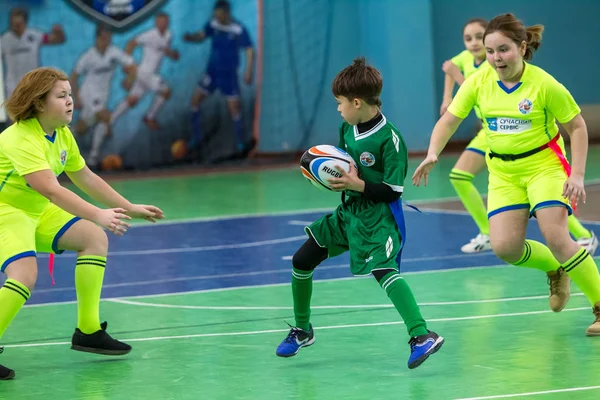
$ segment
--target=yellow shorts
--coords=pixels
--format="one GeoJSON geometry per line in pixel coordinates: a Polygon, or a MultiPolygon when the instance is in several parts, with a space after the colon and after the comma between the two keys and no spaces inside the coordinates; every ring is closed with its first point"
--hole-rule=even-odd
{"type": "Polygon", "coordinates": [[[486,157],[487,164],[489,171],[488,204],[488,218],[501,212],[518,209],[528,209],[531,216],[535,216],[535,212],[541,208],[561,206],[566,207],[570,215],[572,211],[568,200],[562,196],[563,189],[567,176],[556,154],[550,149],[545,149],[534,155],[514,161],[504,161],[500,159],[486,157]]]}
{"type": "Polygon", "coordinates": [[[36,256],[37,252],[54,253],[59,254],[65,251],[58,248],[58,241],[71,226],[81,218],[71,215],[50,202],[41,215],[37,216],[29,214],[10,205],[0,203],[0,271],[4,272],[5,268],[12,262],[21,258],[32,256],[36,256]]]}
{"type": "Polygon", "coordinates": [[[484,129],[481,129],[478,133],[475,138],[473,138],[466,148],[465,150],[473,151],[485,157],[488,146],[487,145],[487,138],[484,129]]]}

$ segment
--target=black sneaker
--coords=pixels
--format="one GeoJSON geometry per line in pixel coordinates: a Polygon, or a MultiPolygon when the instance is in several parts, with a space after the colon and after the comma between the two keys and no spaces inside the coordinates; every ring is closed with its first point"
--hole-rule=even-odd
{"type": "MultiPolygon", "coordinates": [[[[14,378],[15,374],[14,370],[8,368],[3,366],[4,365],[0,365],[0,380],[9,380],[14,378]]],[[[0,354],[4,351],[4,347],[0,347],[0,354]]]]}
{"type": "Polygon", "coordinates": [[[112,338],[106,331],[107,326],[107,322],[103,322],[100,330],[92,334],[84,334],[77,328],[76,328],[72,338],[72,344],[71,349],[78,351],[107,355],[123,355],[129,353],[132,349],[130,345],[124,343],[112,338]]]}

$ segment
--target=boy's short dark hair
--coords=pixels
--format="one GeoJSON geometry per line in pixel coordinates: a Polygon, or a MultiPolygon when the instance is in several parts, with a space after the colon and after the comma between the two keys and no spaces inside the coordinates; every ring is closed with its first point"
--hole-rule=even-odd
{"type": "Polygon", "coordinates": [[[357,98],[362,100],[370,105],[381,106],[381,101],[379,97],[381,93],[383,85],[383,80],[379,71],[372,66],[367,65],[365,57],[359,57],[353,61],[353,64],[345,68],[337,74],[332,83],[332,92],[335,97],[343,96],[351,100],[357,98]]]}
{"type": "Polygon", "coordinates": [[[227,12],[228,12],[232,9],[231,8],[229,1],[225,0],[219,0],[215,2],[213,10],[221,9],[227,12]]]}

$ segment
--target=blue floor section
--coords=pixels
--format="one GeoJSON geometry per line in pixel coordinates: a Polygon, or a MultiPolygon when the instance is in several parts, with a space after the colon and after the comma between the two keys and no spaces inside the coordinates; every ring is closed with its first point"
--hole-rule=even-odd
{"type": "MultiPolygon", "coordinates": [[[[291,260],[282,258],[292,256],[305,239],[303,226],[290,224],[290,221],[314,221],[324,213],[311,213],[282,216],[267,216],[139,227],[133,228],[123,237],[110,236],[110,250],[104,284],[103,297],[121,297],[279,283],[290,282],[291,260]]],[[[407,241],[403,253],[401,271],[406,272],[502,264],[491,252],[469,255],[460,252],[460,247],[477,234],[475,226],[468,215],[438,212],[406,212],[407,228],[407,241]]],[[[47,258],[40,258],[40,271],[37,285],[28,304],[69,301],[76,300],[74,285],[75,253],[66,253],[56,257],[55,275],[56,285],[52,285],[46,269],[47,258]]],[[[350,276],[348,254],[324,261],[316,270],[315,279],[341,278],[350,276]]],[[[542,240],[536,222],[530,224],[529,238],[542,240]]]]}

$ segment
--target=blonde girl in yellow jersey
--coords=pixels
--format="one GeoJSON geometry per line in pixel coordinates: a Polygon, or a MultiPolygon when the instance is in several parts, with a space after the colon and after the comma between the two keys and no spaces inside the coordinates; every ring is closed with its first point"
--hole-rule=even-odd
{"type": "Polygon", "coordinates": [[[587,128],[577,104],[567,89],[542,69],[526,62],[540,45],[544,26],[538,25],[527,28],[511,13],[495,17],[489,24],[484,34],[484,43],[490,68],[473,75],[463,83],[448,109],[434,127],[427,156],[413,174],[413,184],[427,183],[429,173],[438,160],[438,156],[460,124],[474,106],[480,110],[489,147],[486,153],[486,160],[489,172],[488,213],[492,249],[498,257],[510,264],[539,269],[547,274],[550,287],[549,306],[554,311],[559,313],[566,305],[570,296],[570,279],[574,281],[591,303],[595,320],[585,333],[591,336],[600,336],[600,275],[592,256],[569,235],[567,218],[580,199],[585,202],[584,176],[588,146],[587,128]],[[548,246],[525,238],[528,218],[535,216],[548,246]],[[561,123],[571,138],[572,166],[566,161],[563,141],[556,122],[561,123]]]}
{"type": "MultiPolygon", "coordinates": [[[[450,180],[465,208],[469,213],[481,232],[468,243],[462,246],[461,250],[466,253],[472,253],[491,250],[489,235],[489,225],[485,206],[482,197],[472,182],[475,176],[485,168],[485,153],[487,149],[487,142],[484,130],[480,129],[478,133],[462,153],[450,173],[450,180]]],[[[483,44],[483,36],[488,22],[481,18],[473,18],[466,23],[463,29],[463,38],[465,50],[443,64],[442,68],[445,73],[444,95],[442,104],[440,108],[440,115],[444,114],[452,101],[453,92],[455,83],[460,86],[469,76],[487,66],[485,48],[483,44]]],[[[479,112],[475,107],[476,116],[481,119],[479,112]]]]}
{"type": "MultiPolygon", "coordinates": [[[[38,268],[36,257],[38,252],[59,253],[68,250],[77,252],[75,280],[78,307],[77,324],[71,341],[73,350],[108,355],[124,355],[132,349],[129,345],[112,338],[106,331],[107,323],[100,323],[99,306],[108,249],[108,238],[102,227],[120,236],[130,227],[126,220],[140,217],[151,221],[163,218],[163,213],[157,207],[130,203],[87,167],[68,125],[72,121],[73,105],[71,86],[64,72],[49,68],[38,68],[26,74],[17,85],[6,103],[6,110],[14,123],[0,134],[0,270],[8,276],[0,291],[0,338],[30,296],[37,280],[38,268]],[[57,177],[65,171],[74,184],[93,199],[112,208],[102,209],[94,206],[60,184],[57,177]]],[[[0,380],[12,379],[16,374],[13,370],[0,365],[0,380]]]]}
{"type": "MultiPolygon", "coordinates": [[[[485,156],[487,148],[487,139],[483,127],[467,146],[457,161],[450,173],[450,181],[463,205],[473,219],[479,229],[479,234],[460,248],[463,253],[473,253],[491,250],[489,234],[489,223],[485,205],[481,195],[473,183],[473,178],[485,168],[485,156]]],[[[473,18],[466,23],[463,29],[463,40],[466,49],[451,59],[444,63],[442,68],[445,73],[445,79],[443,103],[440,108],[440,115],[444,114],[451,102],[455,83],[461,86],[464,81],[475,73],[490,67],[486,60],[486,54],[483,42],[483,36],[488,22],[481,18],[473,18]]],[[[582,247],[586,248],[590,254],[594,254],[598,246],[598,240],[595,234],[584,227],[573,214],[568,217],[569,231],[582,247]]],[[[481,120],[480,111],[475,107],[476,116],[481,120]]]]}

